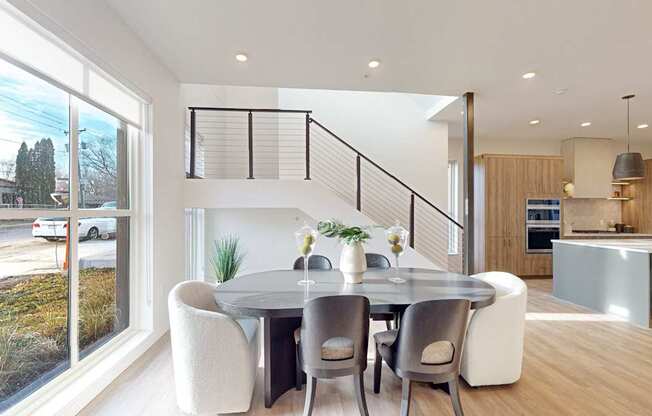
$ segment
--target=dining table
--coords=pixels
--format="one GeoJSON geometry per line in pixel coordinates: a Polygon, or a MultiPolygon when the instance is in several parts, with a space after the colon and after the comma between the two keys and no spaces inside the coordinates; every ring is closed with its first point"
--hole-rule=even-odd
{"type": "Polygon", "coordinates": [[[495,289],[487,283],[463,274],[422,268],[370,269],[365,272],[363,282],[359,284],[346,283],[340,270],[310,270],[309,275],[314,284],[302,285],[297,283],[304,278],[304,270],[275,270],[244,275],[220,284],[216,289],[214,295],[217,306],[230,315],[262,318],[264,377],[264,405],[269,409],[279,397],[296,385],[296,348],[293,331],[301,326],[301,319],[304,305],[310,300],[322,296],[345,295],[362,295],[369,299],[371,313],[401,313],[409,306],[417,302],[446,299],[470,299],[472,311],[494,304],[496,294],[495,289]]]}

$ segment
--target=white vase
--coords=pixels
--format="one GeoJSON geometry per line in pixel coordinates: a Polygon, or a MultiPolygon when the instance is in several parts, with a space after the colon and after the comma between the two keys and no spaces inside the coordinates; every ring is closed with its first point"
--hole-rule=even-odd
{"type": "Polygon", "coordinates": [[[346,283],[356,283],[354,284],[362,283],[362,278],[364,273],[367,269],[366,259],[364,249],[362,243],[356,243],[351,245],[347,244],[343,244],[340,260],[340,270],[343,274],[346,283]]]}

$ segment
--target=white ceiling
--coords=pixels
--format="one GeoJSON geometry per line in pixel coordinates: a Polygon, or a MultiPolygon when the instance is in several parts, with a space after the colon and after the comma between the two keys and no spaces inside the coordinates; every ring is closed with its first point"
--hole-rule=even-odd
{"type": "MultiPolygon", "coordinates": [[[[577,136],[622,137],[625,127],[625,106],[619,97],[630,92],[638,94],[632,105],[632,124],[652,122],[652,2],[648,0],[496,0],[489,1],[453,0],[355,0],[214,1],[208,0],[107,0],[181,82],[241,85],[410,92],[426,94],[459,95],[467,91],[476,91],[477,131],[481,137],[535,140],[577,136]],[[249,61],[242,65],[233,58],[238,51],[248,53],[249,61]],[[366,63],[372,58],[379,58],[382,65],[376,70],[370,70],[366,63]],[[522,80],[521,74],[533,70],[539,75],[532,80],[522,80]],[[540,125],[531,128],[527,122],[535,118],[542,120],[540,125]],[[579,123],[591,120],[592,127],[580,128],[579,123]],[[553,94],[560,87],[568,90],[562,95],[553,94]]],[[[652,140],[652,128],[633,131],[635,139],[652,140]]],[[[456,106],[446,117],[455,118],[460,112],[456,106]]]]}

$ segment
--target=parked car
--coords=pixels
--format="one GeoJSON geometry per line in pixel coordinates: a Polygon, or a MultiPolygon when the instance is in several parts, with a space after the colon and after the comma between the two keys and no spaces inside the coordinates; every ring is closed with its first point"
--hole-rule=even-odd
{"type": "MultiPolygon", "coordinates": [[[[83,218],[79,220],[79,236],[80,240],[85,240],[96,239],[102,236],[107,236],[111,237],[115,236],[116,230],[116,218],[83,218]]],[[[46,239],[48,241],[54,241],[61,240],[66,238],[68,222],[66,218],[46,218],[40,217],[35,220],[32,225],[32,236],[46,239]]]]}

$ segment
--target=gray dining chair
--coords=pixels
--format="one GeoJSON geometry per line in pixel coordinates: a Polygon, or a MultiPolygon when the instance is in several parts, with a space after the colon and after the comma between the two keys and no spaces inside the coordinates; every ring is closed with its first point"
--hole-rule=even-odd
{"type": "MultiPolygon", "coordinates": [[[[321,255],[313,255],[309,257],[308,266],[309,270],[332,270],[332,264],[330,260],[326,257],[321,255]]],[[[293,265],[293,270],[304,270],[304,257],[298,257],[295,261],[293,265]]]]}
{"type": "Polygon", "coordinates": [[[470,300],[449,299],[420,302],[409,306],[402,315],[400,329],[373,334],[376,345],[376,358],[374,368],[374,393],[379,393],[383,359],[402,381],[401,416],[409,416],[412,381],[440,384],[447,383],[455,416],[464,416],[459,395],[459,378],[462,352],[470,308],[470,300]]]}
{"type": "MultiPolygon", "coordinates": [[[[381,254],[375,253],[365,253],[366,261],[368,269],[389,269],[391,266],[389,259],[385,256],[381,254]]],[[[384,321],[388,330],[392,330],[392,324],[395,320],[396,316],[393,312],[378,312],[370,314],[373,321],[384,321]]]]}
{"type": "Polygon", "coordinates": [[[363,296],[349,295],[320,297],[307,302],[303,310],[302,325],[295,332],[295,340],[298,346],[297,367],[297,379],[301,381],[301,370],[306,373],[307,378],[304,411],[303,415],[308,416],[312,414],[317,383],[317,379],[341,377],[353,375],[355,395],[360,414],[364,416],[369,416],[365,397],[363,375],[367,365],[367,355],[369,331],[369,300],[363,296]]]}

